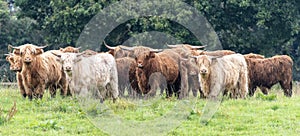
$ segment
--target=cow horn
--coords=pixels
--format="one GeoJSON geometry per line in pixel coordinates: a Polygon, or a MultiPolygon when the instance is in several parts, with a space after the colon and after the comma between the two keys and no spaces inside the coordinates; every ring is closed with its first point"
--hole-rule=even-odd
{"type": "Polygon", "coordinates": [[[205,46],[191,46],[192,49],[201,49],[206,47],[208,45],[203,45],[205,46]]]}
{"type": "Polygon", "coordinates": [[[76,57],[79,57],[83,55],[84,53],[85,55],[85,50],[84,52],[78,53],[77,52],[76,57]]]}
{"type": "Polygon", "coordinates": [[[104,44],[108,49],[113,50],[115,50],[116,47],[112,47],[106,44],[105,40],[104,43],[104,44]]]}
{"type": "Polygon", "coordinates": [[[4,54],[5,56],[9,56],[13,54],[11,53],[7,54],[4,54]]]}
{"type": "Polygon", "coordinates": [[[162,49],[150,49],[150,52],[156,52],[154,53],[162,52],[164,50],[162,49]]]}
{"type": "Polygon", "coordinates": [[[192,58],[198,58],[198,56],[189,56],[192,58]]]}
{"type": "Polygon", "coordinates": [[[37,47],[38,49],[42,49],[48,46],[49,45],[44,45],[46,46],[37,47]]]}
{"type": "Polygon", "coordinates": [[[176,48],[178,46],[176,45],[171,45],[167,44],[167,47],[172,48],[176,48]]]}
{"type": "Polygon", "coordinates": [[[60,58],[62,56],[59,54],[57,54],[53,52],[51,52],[52,54],[60,58]]]}
{"type": "Polygon", "coordinates": [[[81,49],[81,47],[78,47],[74,49],[79,49],[77,50],[81,49]]]}
{"type": "Polygon", "coordinates": [[[20,49],[20,47],[15,47],[11,45],[8,45],[8,48],[16,49],[20,49]]]}
{"type": "Polygon", "coordinates": [[[135,48],[132,47],[122,46],[119,46],[121,49],[131,51],[135,48]]]}

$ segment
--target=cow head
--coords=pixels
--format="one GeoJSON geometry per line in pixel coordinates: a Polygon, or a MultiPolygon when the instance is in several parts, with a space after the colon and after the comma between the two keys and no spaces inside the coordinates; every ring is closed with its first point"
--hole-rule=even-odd
{"type": "Polygon", "coordinates": [[[212,58],[206,55],[201,55],[193,57],[194,59],[195,57],[195,61],[199,69],[199,75],[202,77],[208,77],[210,74],[210,67],[212,63],[215,59],[216,58],[212,58]]]}
{"type": "Polygon", "coordinates": [[[182,66],[187,68],[188,72],[188,74],[192,76],[196,76],[198,73],[199,69],[196,64],[196,60],[194,58],[190,58],[186,59],[185,58],[181,58],[181,64],[182,66]]]}
{"type": "Polygon", "coordinates": [[[135,58],[137,65],[137,67],[142,68],[147,64],[150,58],[155,58],[155,53],[161,52],[163,50],[159,49],[151,49],[150,51],[146,51],[142,52],[137,56],[135,58]]]}
{"type": "Polygon", "coordinates": [[[112,47],[108,45],[104,42],[104,45],[110,50],[107,52],[114,56],[115,59],[119,58],[126,57],[130,56],[130,51],[122,49],[121,47],[127,48],[126,47],[126,46],[121,45],[114,47],[112,47]]]}
{"type": "Polygon", "coordinates": [[[22,57],[22,61],[26,64],[29,65],[34,60],[36,56],[42,54],[44,52],[43,49],[44,48],[48,46],[44,46],[40,47],[30,44],[26,44],[18,47],[11,47],[15,50],[13,52],[14,54],[19,56],[22,57]]]}
{"type": "Polygon", "coordinates": [[[10,64],[10,70],[13,71],[14,71],[14,56],[11,52],[10,54],[5,54],[6,58],[6,59],[10,64]]]}
{"type": "Polygon", "coordinates": [[[71,46],[68,46],[64,48],[60,48],[60,51],[64,53],[78,53],[81,51],[79,51],[81,47],[76,48],[71,46]]]}
{"type": "Polygon", "coordinates": [[[13,67],[14,71],[20,72],[22,69],[23,62],[21,57],[16,55],[14,55],[14,69],[13,67]]]}
{"type": "Polygon", "coordinates": [[[72,76],[73,66],[74,68],[75,63],[79,62],[81,59],[81,55],[82,57],[83,53],[67,53],[57,54],[53,52],[52,53],[52,54],[58,57],[59,57],[59,61],[62,65],[63,69],[68,75],[68,76],[72,76]]]}

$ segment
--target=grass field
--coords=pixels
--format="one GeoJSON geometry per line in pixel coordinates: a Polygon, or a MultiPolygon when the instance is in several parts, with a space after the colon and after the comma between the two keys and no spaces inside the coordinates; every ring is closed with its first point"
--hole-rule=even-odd
{"type": "MultiPolygon", "coordinates": [[[[295,136],[300,134],[300,87],[294,87],[294,94],[292,98],[286,98],[281,90],[275,85],[268,96],[264,96],[257,90],[255,96],[244,100],[237,100],[225,98],[221,104],[218,110],[211,120],[205,125],[199,122],[202,112],[202,108],[205,106],[206,100],[199,99],[195,102],[195,106],[190,109],[184,109],[188,115],[185,118],[179,119],[176,125],[172,125],[175,121],[169,120],[159,125],[155,124],[160,121],[155,119],[163,116],[170,111],[177,111],[172,108],[181,101],[174,99],[165,99],[162,97],[147,106],[137,106],[131,101],[123,99],[114,104],[106,100],[106,105],[113,110],[114,114],[128,121],[134,121],[138,124],[127,124],[128,128],[119,134],[136,135],[141,135],[135,132],[150,131],[150,135],[206,135],[208,136],[217,135],[282,135],[295,136]],[[166,132],[161,132],[163,128],[168,128],[166,132]],[[142,125],[140,128],[134,125],[142,125]],[[147,121],[151,121],[147,123],[142,126],[147,121]],[[134,131],[135,128],[140,130],[134,131]]],[[[45,95],[42,100],[35,100],[31,101],[23,99],[16,88],[6,88],[2,87],[0,90],[0,135],[6,136],[11,135],[21,136],[22,135],[85,135],[110,135],[104,130],[115,131],[122,131],[114,128],[112,123],[103,130],[98,128],[99,124],[94,125],[95,121],[101,112],[97,112],[97,106],[92,107],[81,106],[77,99],[68,97],[62,99],[58,94],[56,98],[50,98],[49,94],[45,95]],[[17,113],[9,120],[7,120],[7,115],[14,103],[16,102],[17,113]]],[[[183,114],[181,109],[177,114],[183,114]]],[[[106,122],[111,122],[108,117],[106,122]]],[[[172,119],[176,119],[175,115],[172,119]]]]}

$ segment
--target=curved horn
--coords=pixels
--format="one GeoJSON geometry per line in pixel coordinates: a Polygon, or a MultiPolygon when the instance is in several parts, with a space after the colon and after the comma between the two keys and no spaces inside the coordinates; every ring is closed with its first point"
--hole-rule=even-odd
{"type": "Polygon", "coordinates": [[[154,53],[162,52],[164,50],[162,49],[150,49],[150,52],[156,52],[154,53]]]}
{"type": "Polygon", "coordinates": [[[205,46],[191,46],[192,49],[201,49],[206,47],[208,45],[203,45],[205,46]]]}
{"type": "Polygon", "coordinates": [[[104,43],[104,44],[108,49],[113,50],[115,50],[116,47],[112,47],[106,44],[105,40],[104,43]]]}
{"type": "Polygon", "coordinates": [[[84,52],[78,53],[77,52],[76,57],[79,57],[83,55],[84,53],[85,55],[85,50],[84,52]]]}
{"type": "Polygon", "coordinates": [[[171,48],[175,48],[179,46],[175,45],[171,45],[167,44],[167,47],[171,48]]]}
{"type": "Polygon", "coordinates": [[[52,54],[60,58],[62,56],[59,54],[57,54],[53,52],[51,52],[52,54]]]}
{"type": "Polygon", "coordinates": [[[42,49],[48,46],[49,45],[47,45],[43,46],[37,47],[38,49],[42,49]]]}
{"type": "Polygon", "coordinates": [[[3,54],[6,56],[10,56],[14,54],[10,53],[8,54],[3,54]]]}
{"type": "Polygon", "coordinates": [[[15,47],[11,45],[8,45],[8,48],[16,49],[20,49],[20,47],[15,47]]]}
{"type": "Polygon", "coordinates": [[[121,49],[131,51],[135,48],[133,47],[121,46],[119,46],[121,49]]]}

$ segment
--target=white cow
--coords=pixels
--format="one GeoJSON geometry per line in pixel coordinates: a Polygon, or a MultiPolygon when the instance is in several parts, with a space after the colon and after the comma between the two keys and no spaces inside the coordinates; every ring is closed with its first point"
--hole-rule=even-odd
{"type": "Polygon", "coordinates": [[[203,55],[195,56],[196,60],[196,64],[198,65],[199,69],[199,81],[201,85],[201,89],[204,93],[204,96],[208,97],[207,96],[215,98],[216,97],[221,93],[225,91],[230,91],[233,96],[234,97],[245,98],[248,93],[248,77],[247,64],[244,57],[240,54],[231,54],[233,55],[229,55],[221,57],[213,57],[205,55],[203,55]]]}
{"type": "Polygon", "coordinates": [[[70,84],[71,92],[84,97],[89,93],[91,93],[99,98],[102,103],[107,95],[112,95],[114,103],[118,97],[119,93],[118,88],[118,79],[116,63],[114,58],[111,54],[105,53],[98,53],[94,55],[88,56],[83,56],[84,52],[82,53],[70,53],[54,54],[59,57],[62,64],[64,70],[71,79],[70,84]]]}

